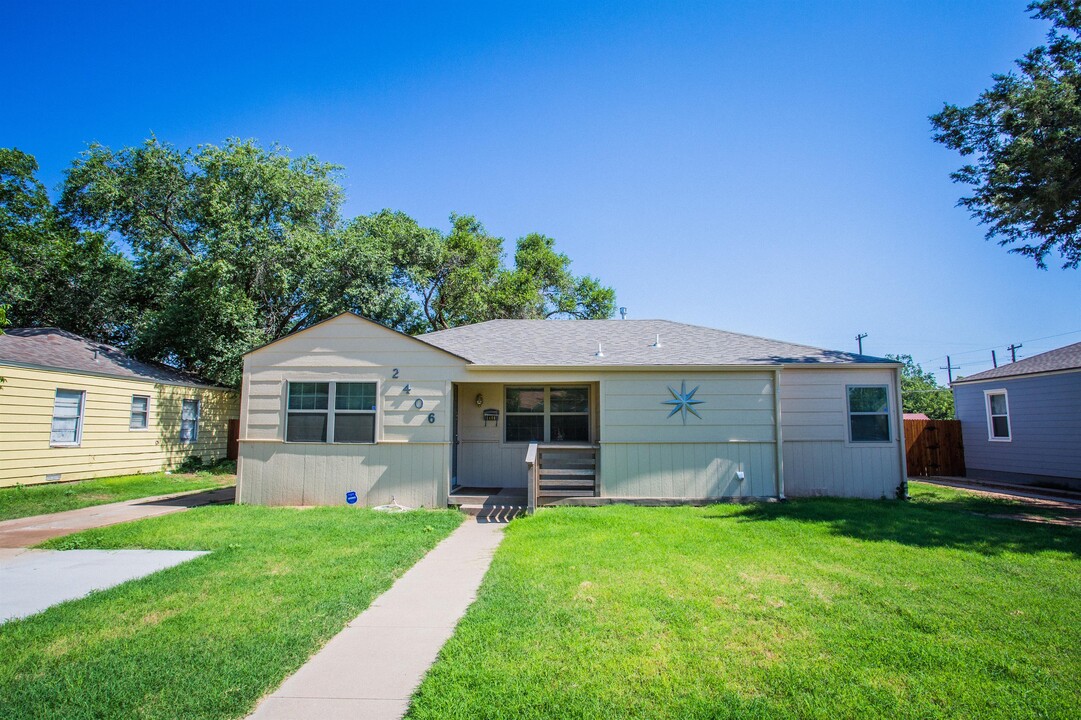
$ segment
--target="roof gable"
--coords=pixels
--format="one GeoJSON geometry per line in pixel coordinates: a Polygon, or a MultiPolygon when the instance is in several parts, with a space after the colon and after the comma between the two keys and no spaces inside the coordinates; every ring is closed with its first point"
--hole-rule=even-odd
{"type": "Polygon", "coordinates": [[[829,350],[664,320],[495,320],[421,335],[420,340],[468,359],[477,365],[538,367],[621,366],[830,365],[843,364],[894,363],[887,359],[829,350]]]}
{"type": "Polygon", "coordinates": [[[295,331],[283,337],[255,348],[244,354],[245,357],[258,353],[270,347],[276,347],[302,337],[308,337],[319,332],[319,329],[326,329],[333,324],[341,322],[356,322],[380,332],[418,344],[428,349],[451,356],[457,360],[468,363],[468,359],[449,350],[425,342],[419,338],[399,331],[356,313],[347,311],[321,321],[300,330],[295,331]]]}

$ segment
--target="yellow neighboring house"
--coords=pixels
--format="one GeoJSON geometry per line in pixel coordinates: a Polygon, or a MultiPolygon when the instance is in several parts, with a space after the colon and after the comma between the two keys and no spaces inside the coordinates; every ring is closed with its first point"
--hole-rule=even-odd
{"type": "Polygon", "coordinates": [[[194,455],[207,462],[227,457],[229,420],[239,418],[239,393],[209,384],[168,367],[136,361],[118,349],[56,328],[7,329],[0,339],[0,412],[0,487],[158,471],[172,467],[194,455]]]}

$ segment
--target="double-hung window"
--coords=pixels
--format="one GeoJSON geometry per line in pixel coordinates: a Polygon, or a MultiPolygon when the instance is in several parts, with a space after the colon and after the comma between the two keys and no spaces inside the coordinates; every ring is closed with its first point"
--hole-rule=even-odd
{"type": "Polygon", "coordinates": [[[989,441],[1011,442],[1011,429],[1007,393],[1005,389],[985,391],[985,399],[987,415],[989,441]]]}
{"type": "Polygon", "coordinates": [[[871,442],[890,442],[891,438],[889,412],[889,388],[885,385],[875,385],[873,386],[847,386],[847,393],[850,441],[854,443],[871,442]]]}
{"type": "Polygon", "coordinates": [[[129,424],[129,429],[134,430],[144,430],[148,428],[149,396],[132,395],[129,424]]]}
{"type": "Polygon", "coordinates": [[[79,390],[57,389],[55,394],[51,428],[50,446],[70,447],[79,446],[81,442],[85,401],[85,391],[79,390]]]}
{"type": "Polygon", "coordinates": [[[183,399],[182,404],[180,434],[179,439],[182,444],[193,444],[197,442],[198,436],[200,413],[200,404],[199,400],[193,399],[183,399]]]}
{"type": "Polygon", "coordinates": [[[589,388],[585,386],[510,387],[505,390],[505,442],[590,442],[590,425],[589,388]]]}
{"type": "Polygon", "coordinates": [[[372,382],[288,382],[288,391],[285,441],[298,442],[375,443],[376,430],[376,383],[372,382]]]}

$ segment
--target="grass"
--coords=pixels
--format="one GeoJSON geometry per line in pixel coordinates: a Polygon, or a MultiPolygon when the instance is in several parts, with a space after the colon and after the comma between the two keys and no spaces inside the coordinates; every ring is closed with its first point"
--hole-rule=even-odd
{"type": "Polygon", "coordinates": [[[987,517],[1003,505],[964,492],[913,484],[914,502],[815,499],[749,506],[721,505],[704,508],[552,508],[511,523],[478,597],[414,697],[409,718],[485,718],[1069,718],[1081,707],[1081,529],[987,517]]]}
{"type": "Polygon", "coordinates": [[[227,486],[235,483],[235,464],[228,462],[200,472],[187,474],[167,474],[163,472],[121,476],[62,483],[35,485],[20,485],[0,489],[0,521],[17,518],[63,511],[131,499],[227,486]]]}
{"type": "Polygon", "coordinates": [[[0,625],[0,718],[63,718],[67,720],[121,718],[240,718],[249,712],[260,697],[274,688],[462,521],[454,511],[420,511],[393,515],[348,507],[295,509],[242,506],[209,506],[167,516],[94,530],[50,541],[42,547],[204,549],[212,553],[173,568],[51,608],[38,615],[0,625]]]}

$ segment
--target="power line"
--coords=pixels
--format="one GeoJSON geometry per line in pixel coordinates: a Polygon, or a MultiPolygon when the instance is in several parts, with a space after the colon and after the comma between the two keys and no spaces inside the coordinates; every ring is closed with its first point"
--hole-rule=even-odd
{"type": "MultiPolygon", "coordinates": [[[[1030,343],[1081,333],[1081,330],[1075,330],[1042,337],[1022,340],[1021,344],[1028,342],[1030,343]]],[[[994,346],[973,350],[954,352],[949,353],[952,356],[959,356],[984,352],[1004,347],[1003,345],[999,344],[994,346]]],[[[920,361],[920,365],[932,362],[948,357],[943,355],[920,361]]]]}

